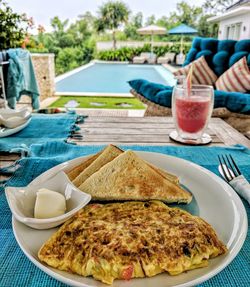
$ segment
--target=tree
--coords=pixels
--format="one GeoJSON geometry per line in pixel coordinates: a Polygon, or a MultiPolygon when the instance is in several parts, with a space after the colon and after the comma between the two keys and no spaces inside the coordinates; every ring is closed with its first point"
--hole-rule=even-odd
{"type": "Polygon", "coordinates": [[[67,34],[71,35],[72,38],[73,36],[74,41],[74,45],[82,45],[91,35],[91,31],[89,28],[90,26],[88,21],[83,17],[79,17],[77,21],[75,23],[71,24],[68,30],[67,29],[67,34]]]}
{"type": "Polygon", "coordinates": [[[206,0],[203,6],[206,12],[207,12],[211,14],[216,15],[216,14],[224,12],[226,9],[227,8],[237,2],[239,1],[237,0],[206,0]]]}
{"type": "Polygon", "coordinates": [[[203,12],[201,7],[192,6],[187,3],[184,1],[177,3],[176,11],[177,9],[177,11],[170,13],[169,22],[171,23],[175,23],[175,25],[182,24],[180,23],[184,23],[187,25],[195,27],[197,24],[203,12]]]}
{"type": "Polygon", "coordinates": [[[55,45],[61,48],[70,47],[68,46],[73,46],[75,42],[74,36],[72,34],[68,33],[67,32],[67,28],[69,21],[68,19],[64,20],[65,21],[60,20],[58,16],[56,16],[50,20],[53,30],[53,34],[52,32],[54,43],[55,45]]]}
{"type": "Polygon", "coordinates": [[[197,27],[199,35],[203,36],[204,37],[217,37],[218,33],[218,24],[216,23],[208,23],[207,20],[209,18],[213,16],[214,15],[202,15],[198,23],[198,25],[197,27]]]}
{"type": "Polygon", "coordinates": [[[155,16],[156,15],[152,15],[148,17],[146,21],[146,26],[155,24],[156,19],[155,16]]]}
{"type": "Polygon", "coordinates": [[[96,22],[96,28],[98,32],[101,32],[107,30],[107,29],[112,31],[113,49],[116,49],[116,31],[120,26],[121,25],[127,23],[130,12],[126,4],[121,1],[108,1],[99,8],[98,14],[98,18],[96,22]]]}
{"type": "Polygon", "coordinates": [[[56,59],[56,72],[60,74],[73,69],[80,66],[84,64],[92,59],[93,51],[90,51],[88,47],[66,47],[68,48],[60,49],[60,50],[56,59]]]}
{"type": "Polygon", "coordinates": [[[140,12],[139,11],[136,15],[132,16],[130,21],[129,22],[125,27],[124,32],[127,38],[135,40],[141,39],[141,34],[140,36],[137,32],[137,29],[141,28],[143,24],[143,14],[140,12]]]}
{"type": "Polygon", "coordinates": [[[17,13],[14,13],[13,11],[4,0],[0,0],[0,50],[5,49],[17,47],[20,47],[28,35],[28,29],[33,26],[33,22],[32,18],[28,19],[26,15],[24,14],[21,15],[17,13]]]}

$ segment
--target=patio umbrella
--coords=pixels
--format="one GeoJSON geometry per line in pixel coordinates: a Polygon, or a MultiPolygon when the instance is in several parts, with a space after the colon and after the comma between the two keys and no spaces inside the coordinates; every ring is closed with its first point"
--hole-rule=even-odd
{"type": "Polygon", "coordinates": [[[183,51],[183,39],[184,35],[193,35],[198,33],[199,32],[195,29],[184,24],[182,24],[168,31],[168,34],[173,35],[181,35],[181,45],[180,52],[182,55],[183,51]]]}
{"type": "Polygon", "coordinates": [[[155,25],[151,25],[141,28],[138,29],[137,32],[142,35],[151,35],[151,56],[153,52],[153,35],[161,35],[166,34],[167,31],[166,30],[164,27],[162,27],[155,25]]]}

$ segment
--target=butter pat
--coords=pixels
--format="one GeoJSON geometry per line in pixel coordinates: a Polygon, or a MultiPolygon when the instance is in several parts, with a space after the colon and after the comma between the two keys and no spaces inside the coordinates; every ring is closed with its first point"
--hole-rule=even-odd
{"type": "Polygon", "coordinates": [[[64,196],[60,193],[44,188],[38,190],[35,204],[34,213],[34,217],[39,219],[43,219],[55,217],[59,216],[64,214],[66,210],[66,201],[64,196]]]}

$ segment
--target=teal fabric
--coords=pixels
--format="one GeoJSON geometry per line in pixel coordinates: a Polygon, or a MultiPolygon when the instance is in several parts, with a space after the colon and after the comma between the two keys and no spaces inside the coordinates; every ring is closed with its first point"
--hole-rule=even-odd
{"type": "Polygon", "coordinates": [[[23,94],[31,96],[32,100],[32,107],[35,109],[39,109],[39,91],[37,83],[31,58],[29,51],[19,48],[17,49],[10,49],[7,51],[9,58],[9,63],[7,79],[7,83],[6,96],[8,103],[9,107],[15,109],[16,103],[20,98],[23,94]]]}
{"type": "Polygon", "coordinates": [[[237,113],[248,114],[249,116],[250,112],[250,94],[245,94],[237,92],[228,92],[217,90],[215,90],[215,102],[214,107],[226,107],[229,111],[237,113]]]}
{"type": "MultiPolygon", "coordinates": [[[[138,93],[145,97],[147,99],[159,105],[171,108],[172,94],[173,87],[161,85],[154,83],[141,79],[137,79],[135,80],[129,81],[130,86],[138,93]]],[[[229,111],[239,113],[246,114],[250,114],[250,95],[236,92],[227,92],[218,90],[214,90],[214,108],[226,107],[229,111]]]]}
{"type": "Polygon", "coordinates": [[[250,39],[242,40],[238,41],[230,40],[219,40],[211,38],[204,38],[198,37],[193,40],[192,46],[186,57],[184,64],[184,66],[188,65],[188,64],[202,56],[204,56],[208,64],[213,71],[219,76],[221,75],[229,68],[240,59],[245,56],[247,57],[247,63],[250,68],[250,39]]]}
{"type": "MultiPolygon", "coordinates": [[[[24,287],[51,287],[61,287],[66,286],[45,274],[28,260],[16,243],[11,226],[11,213],[9,209],[3,189],[0,189],[0,240],[1,244],[0,249],[0,286],[7,287],[17,286],[24,287]]],[[[22,159],[19,163],[20,167],[9,181],[7,186],[25,186],[41,173],[54,166],[66,160],[81,156],[98,152],[104,146],[75,146],[60,142],[49,142],[42,145],[33,145],[31,148],[31,158],[22,159]]],[[[189,160],[201,165],[210,170],[218,175],[217,164],[218,166],[217,155],[228,153],[232,154],[243,173],[250,181],[250,150],[242,146],[225,148],[215,147],[191,147],[147,146],[131,146],[122,148],[127,149],[148,151],[161,153],[175,156],[189,160]]],[[[250,270],[250,230],[248,224],[248,231],[247,238],[240,252],[230,265],[217,275],[211,279],[204,283],[199,285],[199,287],[219,287],[223,286],[232,287],[236,286],[241,287],[249,286],[250,270]]],[[[249,219],[250,217],[250,206],[243,200],[249,219]]]]}
{"type": "Polygon", "coordinates": [[[17,133],[10,136],[4,138],[0,138],[0,151],[14,151],[25,151],[29,152],[29,147],[33,144],[40,143],[44,143],[56,140],[65,141],[70,134],[70,133],[74,131],[74,126],[76,121],[78,117],[76,114],[68,114],[63,114],[48,115],[40,114],[32,114],[31,121],[28,126],[21,131],[17,133]]]}

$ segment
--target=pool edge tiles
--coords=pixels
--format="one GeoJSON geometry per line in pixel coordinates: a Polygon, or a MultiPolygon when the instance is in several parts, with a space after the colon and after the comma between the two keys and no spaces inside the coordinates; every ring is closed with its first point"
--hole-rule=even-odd
{"type": "Polygon", "coordinates": [[[145,64],[141,65],[134,65],[127,62],[113,62],[93,61],[88,64],[80,67],[57,77],[55,82],[56,86],[56,96],[91,96],[114,97],[134,97],[130,92],[128,81],[140,78],[165,85],[173,85],[175,84],[173,75],[167,68],[162,66],[145,64]]]}
{"type": "MultiPolygon", "coordinates": [[[[161,75],[163,79],[166,79],[164,78],[170,74],[168,73],[172,74],[167,68],[162,65],[160,66],[154,66],[154,67],[156,70],[160,75],[160,77],[161,75]]],[[[168,81],[168,85],[173,86],[176,84],[176,80],[174,77],[171,79],[167,79],[172,81],[169,83],[168,81]]]]}

